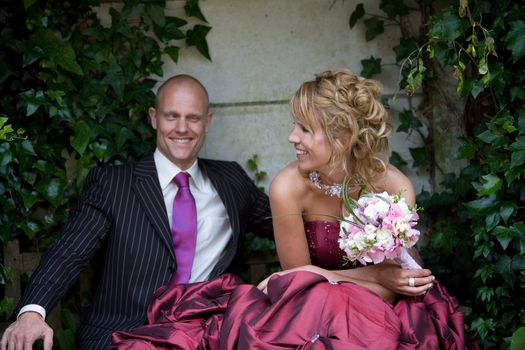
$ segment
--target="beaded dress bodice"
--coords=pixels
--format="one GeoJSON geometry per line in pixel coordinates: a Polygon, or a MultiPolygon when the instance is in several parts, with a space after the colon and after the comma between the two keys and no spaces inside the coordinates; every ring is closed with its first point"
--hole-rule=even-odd
{"type": "Polygon", "coordinates": [[[311,264],[328,269],[334,269],[349,268],[349,266],[343,267],[343,258],[345,254],[339,247],[338,240],[340,227],[338,222],[330,221],[315,220],[313,221],[306,221],[304,224],[306,236],[308,243],[311,260],[311,264]]]}

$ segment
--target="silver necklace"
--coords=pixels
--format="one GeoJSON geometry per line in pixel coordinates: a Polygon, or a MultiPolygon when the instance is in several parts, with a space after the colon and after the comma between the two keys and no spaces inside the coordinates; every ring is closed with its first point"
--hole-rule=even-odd
{"type": "Polygon", "coordinates": [[[326,194],[333,197],[341,197],[342,189],[342,184],[334,184],[330,185],[322,184],[320,180],[320,176],[318,172],[314,170],[308,173],[309,179],[314,185],[315,187],[319,189],[324,190],[325,194],[326,194]]]}

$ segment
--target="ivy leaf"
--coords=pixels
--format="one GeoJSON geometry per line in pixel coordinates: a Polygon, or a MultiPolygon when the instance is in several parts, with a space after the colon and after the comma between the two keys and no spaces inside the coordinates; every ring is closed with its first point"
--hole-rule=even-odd
{"type": "Polygon", "coordinates": [[[76,56],[75,52],[70,44],[67,44],[61,48],[57,53],[55,58],[55,62],[60,66],[68,71],[81,76],[83,75],[82,69],[76,60],[76,56]]]}
{"type": "Polygon", "coordinates": [[[13,154],[10,148],[10,144],[7,142],[2,142],[4,143],[0,143],[0,167],[4,167],[10,163],[13,159],[13,154]]]}
{"type": "Polygon", "coordinates": [[[409,150],[411,154],[414,161],[413,164],[414,167],[422,167],[427,166],[429,165],[429,161],[428,152],[426,148],[427,147],[421,147],[417,148],[409,148],[409,150]]]}
{"type": "Polygon", "coordinates": [[[31,38],[34,44],[42,49],[45,55],[51,58],[55,57],[58,50],[58,45],[57,40],[53,31],[49,29],[42,29],[38,28],[34,33],[31,38]]]}
{"type": "Polygon", "coordinates": [[[376,17],[373,17],[369,18],[364,21],[366,29],[365,36],[366,41],[370,41],[374,39],[380,34],[384,33],[384,22],[376,17]]]}
{"type": "Polygon", "coordinates": [[[500,274],[501,274],[504,279],[509,285],[513,285],[515,282],[516,278],[515,274],[512,273],[512,262],[511,258],[507,255],[502,255],[498,260],[496,266],[496,271],[500,274]]]}
{"type": "Polygon", "coordinates": [[[482,196],[491,194],[496,192],[500,190],[503,184],[501,179],[497,176],[492,174],[488,174],[483,176],[482,177],[483,182],[481,190],[478,192],[478,196],[482,196]]]}
{"type": "Polygon", "coordinates": [[[464,137],[460,139],[460,145],[454,157],[455,160],[463,159],[468,160],[473,159],[476,154],[477,150],[477,145],[469,139],[464,137]]]}
{"type": "Polygon", "coordinates": [[[207,21],[202,13],[198,3],[198,0],[186,0],[186,3],[184,7],[185,12],[188,17],[195,17],[207,23],[207,21]]]}
{"type": "Polygon", "coordinates": [[[512,240],[514,236],[514,235],[511,229],[506,227],[501,226],[497,226],[494,230],[493,233],[504,250],[506,250],[512,240]]]}
{"type": "Polygon", "coordinates": [[[83,155],[90,140],[90,131],[89,127],[85,121],[79,120],[75,126],[75,134],[70,137],[70,143],[73,148],[82,156],[83,155]]]}
{"type": "Polygon", "coordinates": [[[146,5],[146,11],[155,24],[161,27],[165,26],[165,15],[164,6],[157,5],[153,4],[148,4],[150,5],[146,5]]]}
{"type": "Polygon", "coordinates": [[[23,0],[24,5],[25,9],[29,9],[37,0],[23,0]]]}
{"type": "Polygon", "coordinates": [[[26,155],[30,155],[35,156],[37,155],[33,147],[32,143],[28,140],[24,140],[21,144],[22,148],[22,153],[26,155]]]}
{"type": "Polygon", "coordinates": [[[495,207],[499,207],[499,202],[494,194],[493,194],[486,197],[468,202],[464,204],[466,208],[474,214],[481,215],[479,216],[486,215],[491,209],[495,209],[495,207]]]}
{"type": "Polygon", "coordinates": [[[28,220],[23,222],[20,226],[20,227],[24,232],[27,238],[31,239],[30,240],[34,238],[36,234],[40,231],[40,228],[38,224],[31,220],[28,220]]]}
{"type": "Polygon", "coordinates": [[[487,231],[490,231],[496,227],[499,223],[501,218],[500,217],[499,212],[495,211],[494,211],[485,217],[485,227],[487,231]]]}
{"type": "Polygon", "coordinates": [[[372,56],[368,59],[365,59],[361,60],[361,65],[362,63],[363,68],[360,74],[365,78],[369,78],[376,74],[382,73],[381,72],[381,58],[376,58],[372,56]]]}
{"type": "Polygon", "coordinates": [[[364,6],[363,3],[358,3],[360,4],[357,4],[355,9],[352,13],[349,19],[349,25],[350,29],[352,29],[360,18],[362,18],[365,14],[364,6]]]}
{"type": "Polygon", "coordinates": [[[487,130],[475,136],[479,139],[485,143],[490,144],[492,144],[501,137],[499,134],[497,134],[491,130],[487,130]]]}
{"type": "Polygon", "coordinates": [[[165,41],[172,40],[177,40],[184,39],[185,35],[181,29],[179,29],[178,23],[170,18],[168,18],[168,20],[165,26],[164,27],[164,34],[161,39],[161,40],[165,41]]]}
{"type": "Polygon", "coordinates": [[[91,143],[89,147],[100,161],[104,160],[104,156],[106,155],[108,148],[108,146],[107,142],[100,142],[96,141],[96,142],[91,143]]]}
{"type": "Polygon", "coordinates": [[[451,7],[444,11],[442,18],[431,25],[431,29],[428,34],[430,38],[438,39],[443,40],[450,42],[454,42],[458,37],[464,33],[467,26],[467,23],[457,16],[456,10],[451,7]]]}
{"type": "Polygon", "coordinates": [[[56,334],[57,341],[60,347],[60,349],[74,349],[75,347],[75,335],[71,329],[63,329],[57,331],[56,334]]]}
{"type": "Polygon", "coordinates": [[[516,142],[512,143],[509,148],[510,151],[512,151],[511,158],[511,168],[520,167],[525,163],[525,136],[521,136],[516,139],[516,142]]]}
{"type": "Polygon", "coordinates": [[[508,220],[515,211],[517,208],[517,206],[515,202],[506,202],[502,204],[500,208],[500,215],[504,222],[507,223],[508,220]]]}
{"type": "Polygon", "coordinates": [[[390,163],[399,168],[408,164],[401,156],[398,152],[393,151],[390,157],[390,163]]]}
{"type": "Polygon", "coordinates": [[[52,205],[56,207],[60,204],[64,190],[66,186],[65,181],[57,178],[54,178],[50,180],[43,180],[38,183],[34,188],[45,197],[52,205]]]}
{"type": "Polygon", "coordinates": [[[411,37],[407,38],[402,37],[399,44],[395,46],[394,45],[393,51],[395,52],[396,56],[396,62],[399,62],[406,58],[410,56],[410,54],[417,50],[418,48],[417,42],[416,42],[415,38],[411,37]]]}
{"type": "Polygon", "coordinates": [[[211,57],[210,56],[207,42],[205,38],[208,32],[210,31],[211,27],[206,26],[202,25],[195,25],[194,28],[187,31],[186,44],[190,47],[195,46],[202,55],[207,58],[211,61],[211,57]]]}
{"type": "Polygon", "coordinates": [[[397,132],[403,132],[407,133],[412,129],[416,129],[421,127],[422,125],[419,119],[415,118],[411,110],[409,110],[405,109],[403,112],[399,113],[399,118],[400,124],[398,128],[397,127],[397,132]]]}
{"type": "Polygon", "coordinates": [[[33,190],[29,190],[24,188],[21,191],[22,198],[24,206],[27,209],[31,209],[33,205],[39,201],[40,201],[39,194],[37,191],[33,190]]]}
{"type": "Polygon", "coordinates": [[[517,98],[522,99],[520,100],[525,101],[525,90],[523,87],[519,86],[513,86],[510,90],[511,96],[511,100],[513,101],[517,98]]]}
{"type": "Polygon", "coordinates": [[[175,64],[176,63],[178,62],[180,48],[175,46],[167,46],[164,48],[164,52],[169,55],[169,56],[175,64]]]}
{"type": "Polygon", "coordinates": [[[511,350],[515,350],[524,349],[525,347],[525,327],[520,327],[512,334],[511,343],[511,350]]]}
{"type": "Polygon", "coordinates": [[[525,37],[525,22],[519,20],[510,23],[510,30],[505,36],[503,40],[507,45],[506,47],[511,51],[514,62],[518,61],[522,57],[525,55],[525,42],[522,37],[525,37]]]}
{"type": "Polygon", "coordinates": [[[382,0],[379,7],[385,12],[390,19],[393,19],[398,16],[403,16],[408,15],[409,11],[409,9],[403,0],[382,0]]]}

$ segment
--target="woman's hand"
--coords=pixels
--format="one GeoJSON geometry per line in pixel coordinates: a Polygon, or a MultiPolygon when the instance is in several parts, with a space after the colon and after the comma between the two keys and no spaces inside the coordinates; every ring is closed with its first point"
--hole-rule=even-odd
{"type": "Polygon", "coordinates": [[[416,296],[424,294],[428,289],[432,288],[435,278],[429,269],[404,269],[395,264],[386,262],[380,264],[368,266],[367,268],[375,270],[376,274],[376,282],[395,293],[410,296],[416,296]]]}
{"type": "Polygon", "coordinates": [[[274,276],[280,276],[285,275],[292,272],[302,271],[306,271],[318,274],[324,277],[330,281],[336,281],[340,280],[341,276],[335,272],[328,270],[312,265],[305,265],[299,267],[277,272],[272,274],[258,284],[257,288],[267,294],[267,289],[268,281],[274,276]]]}

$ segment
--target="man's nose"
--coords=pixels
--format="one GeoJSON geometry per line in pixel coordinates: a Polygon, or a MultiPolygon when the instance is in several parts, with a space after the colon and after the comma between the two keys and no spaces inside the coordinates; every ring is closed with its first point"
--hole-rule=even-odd
{"type": "Polygon", "coordinates": [[[185,117],[180,117],[182,118],[178,118],[176,124],[176,131],[180,133],[183,133],[187,131],[187,121],[185,117]]]}

